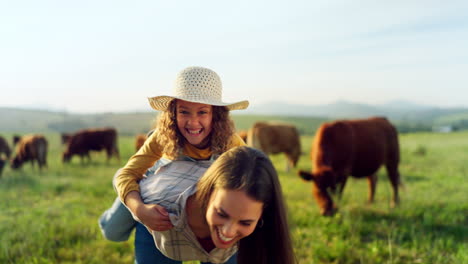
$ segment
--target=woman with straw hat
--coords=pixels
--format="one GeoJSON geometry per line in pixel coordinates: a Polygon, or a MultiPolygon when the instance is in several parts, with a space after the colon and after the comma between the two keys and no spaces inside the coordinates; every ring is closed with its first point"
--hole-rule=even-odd
{"type": "MultiPolygon", "coordinates": [[[[234,124],[229,115],[229,110],[240,110],[248,107],[248,101],[241,101],[233,103],[222,102],[222,84],[218,75],[212,70],[201,67],[188,67],[180,72],[175,80],[173,97],[165,95],[149,98],[149,103],[153,109],[162,111],[158,117],[155,130],[139,150],[116,175],[114,179],[114,186],[121,201],[138,220],[150,230],[159,231],[166,231],[173,228],[168,212],[163,206],[156,204],[147,204],[143,202],[140,193],[139,181],[145,178],[144,176],[148,169],[155,165],[154,171],[170,163],[180,164],[173,161],[188,159],[193,161],[214,160],[217,156],[234,147],[245,145],[241,138],[236,134],[234,124]]],[[[120,202],[116,201],[111,209],[107,210],[100,218],[100,225],[104,235],[111,240],[126,240],[133,226],[133,222],[123,221],[129,214],[123,210],[120,202]]],[[[135,238],[135,245],[136,261],[140,263],[151,258],[148,254],[148,242],[154,246],[154,241],[148,241],[149,232],[141,224],[137,223],[137,230],[135,238]]],[[[196,180],[202,175],[190,175],[196,180]]],[[[231,258],[235,262],[235,258],[231,258]]]]}

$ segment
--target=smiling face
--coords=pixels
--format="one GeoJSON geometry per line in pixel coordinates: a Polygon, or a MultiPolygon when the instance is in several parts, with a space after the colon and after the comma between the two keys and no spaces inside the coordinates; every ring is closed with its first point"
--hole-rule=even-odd
{"type": "Polygon", "coordinates": [[[176,107],[176,112],[177,126],[179,130],[186,140],[191,144],[199,148],[203,148],[207,147],[209,138],[208,137],[212,131],[213,109],[211,105],[196,103],[189,102],[180,100],[177,100],[176,107]]]}
{"type": "Polygon", "coordinates": [[[209,226],[211,238],[216,247],[225,249],[231,247],[241,239],[253,233],[257,224],[261,217],[263,208],[263,203],[248,197],[244,191],[222,189],[218,189],[213,192],[209,202],[206,214],[206,219],[209,226]]]}

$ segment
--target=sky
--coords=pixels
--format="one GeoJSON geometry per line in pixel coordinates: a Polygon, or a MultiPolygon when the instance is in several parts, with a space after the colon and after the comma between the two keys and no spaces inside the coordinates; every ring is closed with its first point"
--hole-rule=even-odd
{"type": "Polygon", "coordinates": [[[48,0],[34,1],[0,1],[0,107],[34,107],[81,113],[141,111],[151,110],[147,102],[148,97],[173,94],[173,83],[178,72],[188,66],[204,66],[220,74],[223,84],[223,100],[227,102],[249,100],[251,105],[277,101],[286,103],[320,105],[343,100],[356,103],[381,104],[396,100],[405,100],[419,104],[443,107],[468,107],[468,1],[399,0],[389,1],[380,0],[344,1],[325,0],[211,1],[156,1],[85,0],[79,1],[48,0]]]}

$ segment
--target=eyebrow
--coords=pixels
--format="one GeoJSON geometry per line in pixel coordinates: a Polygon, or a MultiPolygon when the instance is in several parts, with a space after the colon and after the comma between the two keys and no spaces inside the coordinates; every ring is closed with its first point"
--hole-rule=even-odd
{"type": "MultiPolygon", "coordinates": [[[[230,215],[224,210],[220,207],[216,209],[220,210],[219,211],[228,217],[230,217],[230,215]]],[[[238,221],[242,222],[253,222],[256,220],[252,219],[242,219],[238,221]]]]}

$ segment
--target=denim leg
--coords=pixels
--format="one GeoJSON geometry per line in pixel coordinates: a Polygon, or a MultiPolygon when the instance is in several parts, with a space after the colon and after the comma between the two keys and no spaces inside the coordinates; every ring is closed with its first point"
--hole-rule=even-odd
{"type": "Polygon", "coordinates": [[[157,248],[154,241],[152,236],[147,229],[143,224],[137,222],[136,226],[135,241],[135,259],[136,257],[135,263],[138,264],[182,264],[182,261],[173,260],[163,255],[157,248]]]}
{"type": "Polygon", "coordinates": [[[134,227],[136,222],[127,208],[123,205],[117,196],[111,208],[107,210],[100,216],[99,221],[99,225],[102,233],[105,238],[109,240],[117,242],[122,241],[127,241],[134,227]]]}

